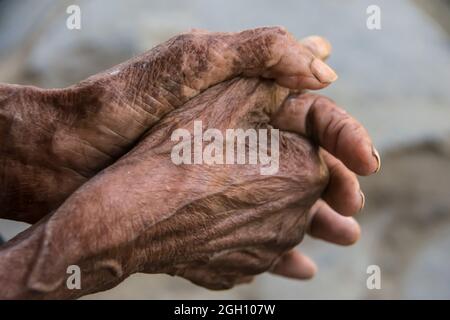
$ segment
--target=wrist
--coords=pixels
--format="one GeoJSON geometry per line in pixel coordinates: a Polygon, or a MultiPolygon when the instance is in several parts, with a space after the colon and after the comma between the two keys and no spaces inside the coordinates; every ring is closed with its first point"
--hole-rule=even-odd
{"type": "MultiPolygon", "coordinates": [[[[0,252],[0,300],[9,299],[26,299],[36,297],[36,293],[27,286],[27,277],[31,269],[34,258],[39,248],[39,244],[36,237],[37,232],[33,238],[29,236],[31,228],[17,236],[1,247],[0,252]]],[[[38,226],[36,230],[41,229],[38,226]]]]}
{"type": "MultiPolygon", "coordinates": [[[[76,276],[79,285],[73,287],[73,278],[74,274],[69,267],[60,272],[62,281],[52,286],[48,286],[36,281],[30,276],[36,264],[40,249],[43,245],[43,241],[46,224],[46,219],[31,227],[11,240],[0,249],[0,300],[11,299],[74,299],[84,295],[99,291],[108,289],[116,285],[124,279],[112,277],[106,270],[92,270],[94,267],[81,263],[75,264],[80,267],[79,272],[76,276]]],[[[58,272],[56,269],[50,272],[58,272]]]]}

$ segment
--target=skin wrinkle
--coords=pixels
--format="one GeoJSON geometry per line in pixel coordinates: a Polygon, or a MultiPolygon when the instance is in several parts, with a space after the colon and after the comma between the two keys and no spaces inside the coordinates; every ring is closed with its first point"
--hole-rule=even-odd
{"type": "MultiPolygon", "coordinates": [[[[337,150],[341,149],[338,145],[339,141],[345,141],[342,137],[343,130],[348,130],[351,125],[352,125],[349,117],[339,109],[335,109],[330,111],[329,116],[329,120],[322,133],[320,137],[313,138],[315,142],[322,141],[326,141],[327,145],[329,146],[329,150],[332,154],[336,154],[337,150]],[[337,117],[339,116],[333,117],[333,113],[340,113],[345,116],[337,117]]],[[[327,108],[327,100],[332,101],[320,96],[316,96],[310,107],[308,111],[310,114],[311,118],[319,118],[320,114],[320,110],[319,109],[324,107],[327,108]]],[[[314,132],[317,132],[316,128],[307,127],[308,136],[314,137],[314,132]]],[[[305,123],[317,123],[317,121],[310,120],[305,123]]]]}
{"type": "Polygon", "coordinates": [[[195,96],[199,93],[201,93],[196,89],[191,87],[185,84],[177,82],[174,80],[169,78],[167,81],[172,82],[172,86],[183,88],[182,91],[182,92],[189,91],[188,95],[183,93],[183,95],[191,96],[195,96]],[[187,89],[187,90],[185,89],[186,87],[187,89]]]}
{"type": "MultiPolygon", "coordinates": [[[[131,106],[135,106],[136,105],[136,101],[139,96],[139,92],[142,91],[146,91],[141,89],[143,89],[143,80],[148,77],[148,74],[144,72],[141,72],[140,76],[138,76],[138,80],[134,87],[135,89],[131,102],[131,106]]],[[[143,67],[142,69],[144,69],[143,67]]]]}
{"type": "MultiPolygon", "coordinates": [[[[132,104],[129,104],[125,98],[124,99],[123,95],[119,94],[116,99],[120,102],[119,105],[123,107],[133,111],[136,114],[140,116],[140,113],[134,108],[132,104]]],[[[153,119],[149,119],[150,123],[155,123],[160,119],[155,115],[150,112],[151,111],[144,109],[146,108],[141,108],[141,110],[145,112],[144,113],[152,118],[153,119]]],[[[148,125],[134,118],[130,118],[135,122],[144,130],[146,129],[148,125]]],[[[116,87],[113,85],[112,86],[117,92],[121,91],[116,87]]],[[[133,140],[129,138],[128,138],[128,140],[133,140]]]]}
{"type": "Polygon", "coordinates": [[[337,137],[333,139],[331,143],[330,152],[335,154],[338,149],[338,141],[340,141],[341,136],[342,132],[345,128],[345,121],[344,119],[340,119],[338,120],[333,122],[332,120],[329,121],[329,125],[327,125],[326,129],[324,132],[324,136],[321,141],[329,141],[324,138],[326,137],[337,137]],[[335,132],[335,135],[334,135],[328,132],[330,131],[335,132]]]}
{"type": "MultiPolygon", "coordinates": [[[[113,155],[106,153],[108,152],[103,151],[98,147],[92,144],[87,140],[83,140],[77,137],[76,135],[64,134],[66,137],[70,137],[72,139],[76,141],[82,146],[92,149],[96,151],[107,158],[111,160],[115,158],[113,155]]],[[[77,153],[85,157],[86,157],[87,152],[83,151],[78,152],[74,150],[73,152],[77,153]]],[[[52,135],[53,140],[52,145],[54,145],[54,140],[57,133],[56,133],[52,135]]],[[[86,149],[81,149],[84,150],[86,149]]]]}
{"type": "MultiPolygon", "coordinates": [[[[164,84],[163,83],[160,87],[161,90],[164,91],[166,96],[169,96],[173,98],[173,100],[176,100],[176,102],[175,104],[171,104],[169,103],[170,106],[175,105],[181,105],[183,102],[179,100],[179,98],[174,95],[170,90],[170,89],[165,88],[166,85],[164,84]]],[[[172,108],[173,110],[173,107],[172,108]]]]}
{"type": "MultiPolygon", "coordinates": [[[[262,217],[256,220],[263,219],[263,214],[267,211],[261,210],[257,210],[250,207],[241,209],[228,211],[214,211],[215,215],[220,215],[224,213],[239,217],[236,219],[228,220],[226,215],[223,220],[216,220],[216,224],[208,231],[214,233],[215,230],[220,231],[220,233],[215,233],[215,235],[226,235],[231,233],[238,225],[243,225],[240,223],[249,222],[248,218],[253,218],[257,215],[262,217]],[[247,214],[246,213],[247,210],[251,210],[251,212],[247,214]]],[[[184,207],[178,210],[173,215],[178,215],[184,211],[188,211],[190,208],[184,207]]],[[[190,204],[191,206],[198,205],[198,200],[190,204]]],[[[266,203],[262,202],[264,203],[259,204],[263,209],[266,203]]],[[[268,206],[273,205],[272,202],[267,202],[268,206]]],[[[271,207],[267,212],[270,212],[275,208],[271,207]]],[[[190,237],[196,237],[195,233],[190,237]]],[[[207,239],[207,236],[204,236],[204,239],[207,239]]],[[[205,208],[209,208],[206,205],[205,208]]],[[[189,240],[189,237],[186,239],[189,240]]]]}
{"type": "MultiPolygon", "coordinates": [[[[306,112],[305,122],[304,126],[307,136],[311,138],[317,145],[320,139],[320,138],[316,136],[317,129],[314,127],[315,121],[312,120],[316,117],[315,114],[316,108],[313,106],[316,106],[317,101],[319,100],[320,96],[316,96],[318,97],[313,97],[312,103],[308,105],[308,109],[306,112]]],[[[328,129],[328,124],[324,130],[325,133],[328,129]]]]}
{"type": "MultiPolygon", "coordinates": [[[[174,211],[171,215],[160,221],[157,223],[161,223],[166,220],[170,218],[171,216],[179,214],[181,212],[189,210],[189,206],[198,205],[198,202],[203,201],[207,201],[208,197],[214,197],[215,195],[219,195],[226,194],[227,190],[234,186],[231,186],[224,189],[213,194],[207,195],[202,195],[196,198],[191,196],[187,201],[186,204],[182,205],[174,211]]],[[[220,230],[221,227],[219,221],[216,221],[217,225],[213,228],[220,230]]],[[[147,224],[145,231],[156,225],[154,224],[147,224]]],[[[215,214],[220,215],[226,211],[220,211],[214,210],[215,214]]],[[[228,229],[223,227],[223,232],[227,232],[229,229],[230,231],[233,226],[228,229]]],[[[235,206],[242,208],[242,202],[235,206]]],[[[268,201],[264,202],[258,204],[263,205],[270,202],[268,201]]],[[[173,235],[175,231],[173,229],[169,232],[173,235]]],[[[244,215],[240,214],[238,215],[241,217],[244,215]]],[[[117,221],[119,225],[122,222],[117,221]]],[[[164,235],[160,234],[160,238],[164,235]]],[[[195,176],[190,178],[196,178],[195,176]]],[[[269,184],[272,181],[268,181],[269,184]]],[[[153,190],[154,193],[157,190],[153,190]]],[[[232,213],[229,210],[228,213],[232,213]]],[[[259,181],[264,180],[263,178],[259,181]]],[[[245,208],[242,210],[245,211],[245,208]]],[[[152,192],[152,190],[148,191],[152,192]]],[[[302,190],[303,192],[306,190],[302,190]]],[[[213,200],[210,202],[214,202],[213,200]]]]}
{"type": "Polygon", "coordinates": [[[100,124],[99,129],[106,130],[119,137],[122,138],[123,142],[129,144],[133,143],[126,137],[117,132],[114,131],[106,126],[101,125],[100,124]]]}
{"type": "MultiPolygon", "coordinates": [[[[165,104],[158,99],[162,99],[161,98],[154,94],[152,95],[148,93],[144,92],[140,92],[139,90],[134,89],[132,89],[137,91],[132,95],[136,98],[139,94],[143,96],[138,100],[142,103],[136,104],[137,100],[138,101],[137,97],[131,105],[132,106],[136,107],[136,106],[152,117],[154,122],[160,121],[160,117],[152,112],[151,109],[164,109],[166,108],[166,104],[165,104]],[[157,104],[157,107],[153,108],[152,107],[153,102],[157,104]],[[144,102],[146,97],[150,102],[148,103],[144,102]],[[149,110],[147,110],[147,107],[149,107],[149,110]]],[[[173,107],[169,106],[170,109],[173,109],[173,107]]],[[[142,124],[140,124],[144,127],[146,126],[142,124]]]]}

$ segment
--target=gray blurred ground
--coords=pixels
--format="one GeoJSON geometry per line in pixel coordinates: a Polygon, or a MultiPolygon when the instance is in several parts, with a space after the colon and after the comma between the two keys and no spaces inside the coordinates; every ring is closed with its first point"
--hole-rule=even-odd
{"type": "MultiPolygon", "coordinates": [[[[366,209],[358,218],[362,224],[362,240],[353,247],[343,248],[308,239],[299,247],[319,263],[319,273],[312,282],[296,282],[268,275],[259,276],[253,284],[222,292],[213,292],[199,288],[184,280],[162,275],[135,275],[116,288],[86,298],[262,298],[267,299],[332,298],[450,298],[450,146],[450,69],[449,10],[448,1],[324,1],[209,1],[205,0],[183,1],[109,1],[105,0],[85,1],[14,1],[0,0],[0,81],[31,84],[46,87],[61,87],[78,81],[147,49],[177,33],[194,27],[220,31],[230,31],[266,25],[284,25],[299,38],[312,34],[325,35],[333,44],[334,52],[329,62],[339,74],[339,81],[324,92],[353,114],[367,127],[383,157],[383,170],[379,175],[361,181],[367,200],[366,209]],[[65,8],[72,3],[80,4],[82,12],[82,31],[70,31],[65,28],[65,8]],[[366,286],[366,267],[374,264],[380,266],[382,274],[382,290],[368,290],[366,286]],[[366,7],[372,4],[380,5],[382,30],[371,31],[366,28],[366,7]]],[[[0,233],[8,238],[26,226],[0,220],[0,233]]]]}

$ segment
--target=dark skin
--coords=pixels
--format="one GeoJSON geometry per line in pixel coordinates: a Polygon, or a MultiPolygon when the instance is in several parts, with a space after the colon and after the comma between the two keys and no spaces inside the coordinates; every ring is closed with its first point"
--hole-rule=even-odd
{"type": "Polygon", "coordinates": [[[297,278],[310,278],[314,272],[314,265],[308,258],[290,249],[301,241],[304,233],[340,244],[351,244],[359,237],[359,228],[355,221],[345,217],[359,211],[363,204],[355,173],[367,175],[379,169],[379,160],[364,128],[329,100],[310,94],[292,94],[285,100],[290,92],[269,81],[237,79],[220,83],[236,76],[262,76],[290,89],[321,89],[336,79],[335,74],[320,61],[329,54],[329,43],[318,37],[309,38],[301,44],[281,28],[263,28],[235,34],[209,33],[201,31],[177,37],[141,56],[68,89],[52,90],[7,86],[1,87],[2,137],[13,143],[2,146],[1,154],[5,169],[2,176],[2,215],[7,218],[37,223],[1,248],[0,296],[7,298],[72,298],[112,287],[134,272],[165,273],[180,275],[208,288],[221,289],[249,280],[251,276],[269,270],[281,275],[297,278]],[[176,126],[191,127],[188,119],[201,118],[210,128],[233,128],[272,125],[283,130],[279,174],[261,181],[256,167],[246,166],[229,168],[209,166],[179,167],[170,162],[170,133],[176,126]],[[68,291],[64,285],[65,270],[70,263],[82,267],[82,290],[68,291]],[[256,111],[265,115],[265,122],[248,117],[242,122],[242,115],[253,115],[256,111]],[[224,101],[230,97],[236,103],[230,107],[224,101]],[[262,104],[270,107],[263,112],[259,109],[262,104]],[[265,206],[259,199],[271,199],[265,206]],[[131,152],[115,161],[132,148],[131,152]]]}

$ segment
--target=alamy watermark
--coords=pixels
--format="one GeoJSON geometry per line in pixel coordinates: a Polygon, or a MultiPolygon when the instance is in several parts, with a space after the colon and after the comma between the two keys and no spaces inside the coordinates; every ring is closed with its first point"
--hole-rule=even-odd
{"type": "Polygon", "coordinates": [[[69,276],[67,277],[66,284],[67,289],[72,290],[80,290],[81,288],[81,270],[79,266],[77,265],[70,265],[69,267],[68,265],[66,272],[69,276]]]}
{"type": "Polygon", "coordinates": [[[71,5],[67,7],[66,12],[69,15],[66,20],[66,27],[70,30],[80,30],[81,28],[81,10],[80,6],[76,5],[71,5]]]}
{"type": "Polygon", "coordinates": [[[175,165],[186,164],[186,165],[195,164],[217,165],[224,164],[230,165],[235,164],[245,164],[260,165],[260,174],[267,175],[277,174],[279,167],[279,129],[226,129],[224,136],[221,130],[212,128],[203,131],[203,126],[202,121],[194,121],[193,135],[188,129],[178,129],[174,130],[171,136],[171,141],[179,141],[172,149],[171,159],[175,165]]]}
{"type": "Polygon", "coordinates": [[[373,290],[375,289],[380,290],[381,288],[381,270],[379,266],[377,265],[369,265],[367,268],[366,273],[369,274],[369,275],[366,281],[366,285],[369,290],[373,290]]]}
{"type": "Polygon", "coordinates": [[[366,25],[367,29],[372,30],[381,30],[381,8],[377,5],[371,5],[367,7],[366,12],[368,16],[366,21],[366,25]]]}

